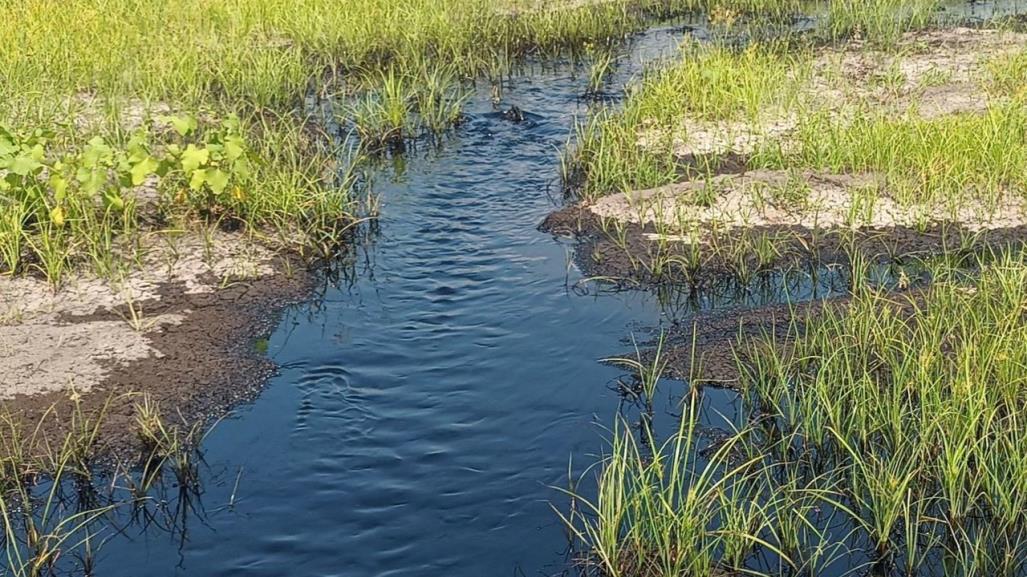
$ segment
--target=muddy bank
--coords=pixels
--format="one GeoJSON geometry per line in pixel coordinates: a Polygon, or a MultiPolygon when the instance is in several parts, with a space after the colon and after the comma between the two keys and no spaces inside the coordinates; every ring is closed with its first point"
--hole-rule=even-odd
{"type": "Polygon", "coordinates": [[[274,365],[258,351],[258,340],[268,334],[283,307],[309,294],[310,276],[292,256],[277,253],[235,234],[217,233],[211,239],[190,235],[174,239],[163,237],[147,249],[140,264],[116,281],[79,274],[55,293],[43,280],[25,277],[0,279],[0,405],[29,430],[40,422],[42,434],[53,440],[66,432],[72,410],[102,421],[100,451],[126,455],[135,447],[137,405],[146,399],[159,405],[168,421],[191,423],[223,414],[231,406],[253,398],[266,378],[274,372],[274,365]]]}
{"type": "Polygon", "coordinates": [[[955,222],[933,222],[923,226],[811,227],[801,225],[771,224],[722,229],[698,239],[670,238],[652,222],[618,221],[616,225],[604,220],[584,204],[574,204],[549,215],[540,226],[541,230],[560,236],[574,236],[579,242],[574,257],[577,265],[586,275],[627,287],[685,284],[700,289],[728,279],[752,280],[758,274],[774,270],[813,269],[830,265],[850,266],[856,258],[867,264],[906,263],[942,254],[967,258],[989,248],[1020,247],[1027,238],[1027,225],[1023,224],[993,228],[983,228],[955,222]]]}

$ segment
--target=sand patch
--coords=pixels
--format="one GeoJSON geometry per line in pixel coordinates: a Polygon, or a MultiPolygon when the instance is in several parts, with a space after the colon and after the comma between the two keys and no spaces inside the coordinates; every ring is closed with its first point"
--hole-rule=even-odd
{"type": "Polygon", "coordinates": [[[983,113],[989,106],[1007,99],[990,88],[989,63],[996,59],[1027,50],[1027,34],[1009,31],[955,28],[907,33],[896,47],[887,51],[868,47],[857,42],[838,48],[825,49],[812,59],[808,72],[796,75],[799,85],[797,97],[786,106],[775,105],[759,112],[755,117],[717,121],[686,117],[672,135],[649,131],[640,135],[640,145],[650,147],[669,144],[678,157],[733,154],[749,155],[771,141],[788,150],[790,136],[798,127],[802,118],[811,114],[828,113],[841,121],[869,112],[897,118],[909,114],[929,119],[960,113],[983,113]]]}
{"type": "Polygon", "coordinates": [[[28,277],[0,277],[0,399],[21,395],[32,395],[71,388],[85,393],[102,382],[112,369],[146,358],[162,356],[151,344],[152,339],[168,327],[182,323],[192,311],[188,309],[169,311],[161,305],[171,291],[188,295],[213,295],[227,285],[273,276],[276,253],[240,235],[214,233],[206,238],[193,234],[176,238],[166,235],[146,237],[149,245],[141,254],[141,264],[129,268],[120,279],[113,280],[82,273],[74,275],[55,293],[45,281],[28,277]]]}
{"type": "Polygon", "coordinates": [[[890,196],[884,179],[876,174],[842,175],[811,171],[784,171],[759,170],[741,174],[718,175],[707,180],[684,182],[651,189],[605,196],[587,207],[600,218],[653,226],[660,233],[650,233],[651,237],[685,241],[697,241],[710,230],[753,227],[866,228],[916,227],[928,223],[944,222],[955,223],[970,231],[1021,226],[1027,224],[1027,211],[1021,198],[1010,195],[991,204],[981,200],[965,199],[945,205],[934,203],[901,203],[890,196]]]}

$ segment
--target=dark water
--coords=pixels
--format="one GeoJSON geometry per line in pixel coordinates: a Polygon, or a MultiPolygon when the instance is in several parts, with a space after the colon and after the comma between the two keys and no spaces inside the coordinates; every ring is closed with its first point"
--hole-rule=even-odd
{"type": "MultiPolygon", "coordinates": [[[[563,505],[552,485],[566,486],[569,459],[579,473],[602,448],[602,430],[619,410],[620,396],[608,386],[623,372],[597,362],[600,357],[631,352],[630,337],[637,330],[660,326],[669,314],[655,296],[637,292],[592,294],[568,260],[573,244],[536,231],[537,224],[557,206],[559,156],[577,116],[587,112],[584,71],[569,65],[533,70],[507,83],[503,105],[517,105],[530,115],[522,124],[503,120],[483,93],[469,104],[469,120],[439,149],[409,153],[402,171],[390,170],[374,184],[383,197],[378,235],[363,250],[354,283],[328,289],[317,302],[291,309],[270,339],[269,354],[282,368],[256,403],[241,408],[214,429],[205,444],[204,515],[191,519],[184,544],[159,530],[117,538],[102,549],[100,567],[104,575],[338,575],[342,576],[549,575],[566,571],[567,537],[549,502],[563,505]],[[226,509],[238,479],[236,506],[226,509]]],[[[684,32],[662,28],[634,42],[614,86],[663,53],[670,53],[684,32]]],[[[693,305],[687,301],[666,299],[673,315],[693,305]]]]}
{"type": "MultiPolygon", "coordinates": [[[[328,289],[316,303],[291,309],[270,339],[269,354],[282,368],[258,400],[219,424],[206,441],[205,518],[192,522],[183,547],[163,533],[150,531],[129,542],[120,538],[104,547],[100,567],[108,575],[338,575],[343,576],[546,575],[563,572],[568,538],[548,502],[560,497],[549,485],[566,486],[569,458],[580,471],[602,447],[601,425],[609,424],[618,409],[619,396],[607,386],[621,371],[596,362],[600,357],[629,352],[632,328],[660,326],[664,313],[656,297],[637,292],[595,296],[571,289],[580,276],[567,262],[573,247],[535,229],[556,204],[559,157],[576,117],[587,111],[584,72],[569,65],[534,70],[508,82],[503,105],[516,104],[530,115],[524,123],[507,122],[490,105],[485,91],[468,105],[469,121],[438,150],[411,152],[401,173],[392,170],[374,184],[383,197],[379,230],[351,285],[328,289]],[[229,501],[240,470],[237,502],[232,510],[217,510],[229,501]]],[[[667,29],[649,33],[625,58],[622,76],[639,69],[630,63],[671,51],[683,32],[667,29]]]]}
{"type": "MultiPolygon", "coordinates": [[[[486,89],[468,104],[469,120],[438,149],[412,151],[401,168],[386,170],[374,185],[383,198],[377,234],[361,247],[353,281],[326,288],[315,302],[289,309],[269,343],[269,354],[282,368],[257,401],[218,424],[206,441],[202,509],[187,518],[184,534],[129,529],[111,539],[100,552],[98,575],[409,576],[559,575],[567,573],[567,535],[549,504],[564,505],[554,486],[567,486],[568,466],[579,475],[603,448],[603,430],[624,407],[611,385],[623,371],[598,362],[598,358],[632,353],[631,336],[643,339],[697,307],[749,306],[782,298],[780,291],[693,300],[673,295],[603,291],[585,282],[569,260],[574,244],[536,231],[537,224],[559,204],[558,158],[577,116],[587,113],[584,70],[561,64],[519,75],[505,86],[504,105],[517,105],[530,115],[524,123],[509,123],[491,106],[486,89]]],[[[676,28],[655,29],[631,44],[610,87],[622,85],[647,62],[671,53],[684,32],[676,28]]],[[[831,288],[799,281],[788,285],[792,300],[826,294],[831,288]]],[[[712,391],[707,398],[713,409],[732,415],[732,394],[712,391]]],[[[664,415],[682,385],[670,384],[664,415]]]]}

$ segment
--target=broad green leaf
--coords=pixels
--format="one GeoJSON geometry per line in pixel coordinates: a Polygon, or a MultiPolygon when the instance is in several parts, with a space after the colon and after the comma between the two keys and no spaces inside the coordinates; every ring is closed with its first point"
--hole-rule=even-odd
{"type": "Polygon", "coordinates": [[[232,170],[237,179],[246,179],[250,174],[250,163],[246,157],[241,157],[233,163],[232,170]]]}
{"type": "Polygon", "coordinates": [[[236,114],[231,114],[222,122],[222,126],[230,133],[237,134],[241,132],[241,122],[239,118],[236,114]]]}
{"type": "Polygon", "coordinates": [[[234,162],[238,159],[241,158],[245,151],[245,142],[240,136],[228,136],[224,142],[224,147],[226,159],[230,162],[234,162]]]}
{"type": "Polygon", "coordinates": [[[11,140],[0,136],[0,156],[9,156],[14,154],[18,150],[18,146],[14,144],[11,140]]]}
{"type": "Polygon", "coordinates": [[[169,116],[164,118],[180,136],[184,137],[197,129],[198,125],[197,121],[194,117],[188,116],[183,116],[179,117],[175,116],[169,116]]]}
{"type": "Polygon", "coordinates": [[[81,155],[82,164],[89,168],[95,168],[104,163],[110,162],[113,155],[113,149],[106,143],[102,137],[97,136],[91,139],[81,155]]]}
{"type": "Polygon", "coordinates": [[[131,137],[125,148],[129,155],[129,160],[133,162],[138,162],[149,156],[149,147],[145,133],[137,133],[131,137]]]}
{"type": "Polygon", "coordinates": [[[145,182],[146,178],[156,172],[160,165],[159,161],[151,156],[147,156],[134,165],[130,170],[131,176],[131,181],[133,186],[138,186],[145,182]]]}
{"type": "Polygon", "coordinates": [[[76,179],[80,182],[82,191],[89,196],[95,196],[104,186],[106,182],[106,173],[102,170],[91,170],[81,167],[76,174],[76,179]]]}
{"type": "Polygon", "coordinates": [[[215,142],[211,143],[206,143],[205,148],[209,151],[210,155],[210,160],[213,162],[218,162],[224,158],[223,151],[223,146],[218,143],[215,142]]]}
{"type": "Polygon", "coordinates": [[[190,180],[189,186],[192,190],[197,191],[201,189],[206,180],[207,176],[207,170],[200,169],[192,172],[190,180]]]}
{"type": "Polygon", "coordinates": [[[34,160],[41,163],[45,160],[45,150],[42,144],[36,144],[30,148],[29,152],[29,156],[34,160]]]}
{"type": "Polygon", "coordinates": [[[206,170],[206,181],[212,190],[216,195],[220,195],[227,187],[229,183],[229,175],[223,171],[218,169],[206,170]]]}
{"type": "Polygon", "coordinates": [[[14,157],[8,168],[11,173],[22,177],[27,176],[43,166],[38,160],[27,154],[21,154],[14,157]]]}
{"type": "Polygon", "coordinates": [[[192,173],[209,161],[209,150],[197,148],[194,144],[189,144],[185,150],[181,153],[181,164],[183,171],[188,174],[192,173]]]}
{"type": "Polygon", "coordinates": [[[69,184],[63,175],[55,173],[50,176],[50,187],[52,188],[55,200],[59,202],[65,198],[69,184]]]}

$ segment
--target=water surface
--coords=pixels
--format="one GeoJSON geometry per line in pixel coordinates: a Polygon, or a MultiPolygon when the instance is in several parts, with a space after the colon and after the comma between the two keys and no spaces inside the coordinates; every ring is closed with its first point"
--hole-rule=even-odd
{"type": "MultiPolygon", "coordinates": [[[[507,122],[483,88],[468,105],[468,120],[438,148],[420,146],[375,180],[383,201],[376,231],[360,248],[352,281],[327,286],[314,302],[290,308],[269,341],[268,353],[282,368],[256,402],[239,408],[212,431],[205,444],[203,513],[189,517],[184,535],[128,529],[101,549],[100,575],[403,576],[566,575],[567,536],[549,502],[563,505],[553,486],[567,486],[568,468],[579,474],[603,448],[603,430],[625,406],[612,384],[624,371],[596,361],[605,356],[632,353],[631,336],[643,338],[700,307],[753,306],[783,297],[776,292],[691,300],[647,293],[602,291],[586,283],[569,259],[574,244],[536,231],[542,219],[560,205],[558,179],[559,155],[577,118],[588,111],[585,71],[568,64],[537,67],[511,79],[504,88],[502,106],[516,105],[528,113],[526,122],[507,122]]],[[[670,54],[686,32],[677,26],[655,29],[630,44],[610,85],[612,92],[641,70],[641,63],[670,54]]],[[[708,422],[732,413],[732,395],[711,391],[708,422]]],[[[830,294],[830,285],[788,284],[792,300],[830,294]]],[[[656,419],[668,423],[675,392],[669,390],[656,419]]]]}

